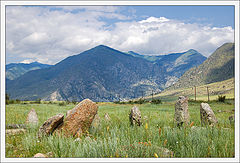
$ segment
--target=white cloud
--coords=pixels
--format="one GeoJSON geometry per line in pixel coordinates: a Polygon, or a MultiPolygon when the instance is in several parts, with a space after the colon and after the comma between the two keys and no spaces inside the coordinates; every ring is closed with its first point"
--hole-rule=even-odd
{"type": "Polygon", "coordinates": [[[69,6],[54,8],[9,6],[6,11],[7,15],[6,27],[6,41],[7,57],[11,58],[18,57],[20,61],[28,60],[37,61],[44,63],[53,64],[60,61],[68,56],[76,54],[98,45],[103,44],[119,50],[126,51],[132,50],[142,54],[166,54],[174,52],[181,52],[190,49],[195,49],[207,57],[218,47],[226,42],[234,42],[234,30],[230,27],[226,27],[220,28],[208,26],[204,26],[200,24],[188,24],[178,20],[169,19],[164,17],[150,17],[137,21],[133,20],[127,13],[123,14],[120,12],[122,8],[110,6],[69,6]],[[108,19],[114,20],[115,24],[109,24],[108,19]]]}

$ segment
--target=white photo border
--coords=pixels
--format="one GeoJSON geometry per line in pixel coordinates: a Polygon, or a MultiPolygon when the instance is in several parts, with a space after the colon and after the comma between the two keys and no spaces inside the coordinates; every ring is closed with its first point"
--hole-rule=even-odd
{"type": "Polygon", "coordinates": [[[1,162],[81,162],[143,162],[160,162],[158,161],[167,162],[239,162],[239,107],[239,53],[239,1],[43,1],[1,1],[1,109],[1,162]],[[67,5],[82,5],[80,6],[87,5],[111,5],[123,6],[140,5],[177,5],[181,6],[190,5],[214,5],[218,6],[225,5],[231,5],[235,7],[235,30],[234,28],[235,36],[234,42],[235,44],[235,158],[6,158],[5,155],[5,62],[5,25],[6,21],[5,16],[5,7],[9,5],[46,5],[60,6],[67,5]]]}

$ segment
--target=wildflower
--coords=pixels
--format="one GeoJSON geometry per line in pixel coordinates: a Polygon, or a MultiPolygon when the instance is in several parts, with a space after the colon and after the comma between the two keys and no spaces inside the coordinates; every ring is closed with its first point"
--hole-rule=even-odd
{"type": "Polygon", "coordinates": [[[115,155],[118,159],[119,156],[118,151],[117,153],[116,151],[115,155]]]}
{"type": "Polygon", "coordinates": [[[148,140],[148,145],[151,146],[151,142],[149,141],[148,140]]]}
{"type": "Polygon", "coordinates": [[[148,129],[148,123],[145,124],[145,129],[148,129]]]}
{"type": "Polygon", "coordinates": [[[159,136],[161,136],[161,128],[159,128],[159,136]]]}
{"type": "Polygon", "coordinates": [[[190,125],[190,127],[192,127],[194,123],[193,121],[190,125]]]}
{"type": "Polygon", "coordinates": [[[127,153],[125,157],[128,158],[128,157],[127,153]]]}
{"type": "Polygon", "coordinates": [[[154,157],[157,158],[158,158],[158,156],[155,152],[154,154],[154,157]]]}
{"type": "Polygon", "coordinates": [[[167,139],[165,139],[164,144],[165,147],[167,143],[167,139]]]}
{"type": "Polygon", "coordinates": [[[109,126],[107,126],[107,131],[109,131],[109,126]]]}

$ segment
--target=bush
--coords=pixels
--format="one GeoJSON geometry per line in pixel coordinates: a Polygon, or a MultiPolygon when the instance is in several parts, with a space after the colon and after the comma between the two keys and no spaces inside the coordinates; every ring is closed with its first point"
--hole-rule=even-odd
{"type": "Polygon", "coordinates": [[[19,104],[21,101],[18,99],[16,99],[16,103],[19,104]]]}
{"type": "Polygon", "coordinates": [[[65,102],[61,102],[60,101],[59,106],[65,106],[67,104],[65,102]]]}
{"type": "Polygon", "coordinates": [[[149,102],[141,98],[138,100],[133,102],[136,104],[142,104],[147,102],[149,102]]]}
{"type": "Polygon", "coordinates": [[[223,96],[219,95],[218,97],[218,101],[221,102],[225,102],[226,96],[223,96]]]}
{"type": "Polygon", "coordinates": [[[5,97],[6,101],[6,105],[10,104],[9,103],[9,101],[10,99],[8,94],[7,93],[5,97]]]}
{"type": "Polygon", "coordinates": [[[159,99],[154,99],[150,102],[153,104],[161,104],[163,102],[159,99]]]}

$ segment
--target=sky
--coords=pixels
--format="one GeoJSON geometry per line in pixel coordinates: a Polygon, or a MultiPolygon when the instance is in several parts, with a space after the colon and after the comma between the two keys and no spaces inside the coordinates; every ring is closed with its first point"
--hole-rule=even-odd
{"type": "Polygon", "coordinates": [[[164,54],[183,52],[193,48],[208,58],[218,47],[227,42],[234,42],[234,6],[6,6],[6,63],[15,63],[17,62],[28,63],[36,61],[47,64],[55,64],[69,56],[78,54],[101,44],[105,45],[124,52],[130,51],[134,51],[140,54],[151,55],[166,55],[164,54]]]}

